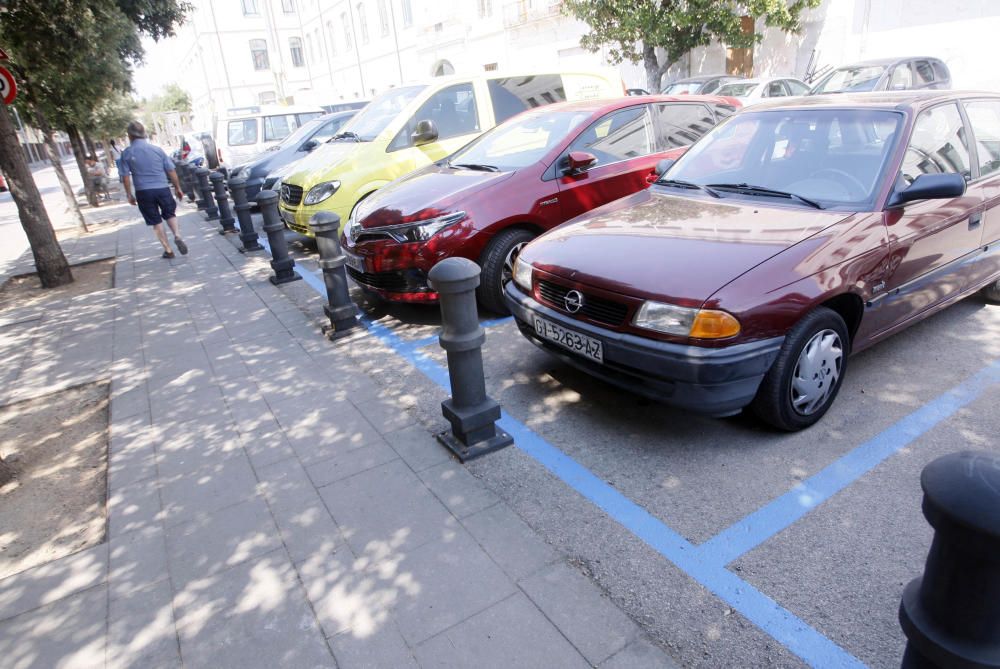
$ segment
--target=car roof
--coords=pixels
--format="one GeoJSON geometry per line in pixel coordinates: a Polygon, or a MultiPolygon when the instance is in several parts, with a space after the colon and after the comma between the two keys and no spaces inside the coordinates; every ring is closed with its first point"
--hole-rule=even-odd
{"type": "Polygon", "coordinates": [[[556,103],[534,108],[525,112],[560,111],[598,112],[603,113],[620,108],[642,104],[668,102],[700,102],[712,104],[723,104],[733,106],[733,98],[708,95],[658,95],[631,96],[627,97],[582,100],[556,103]]]}
{"type": "Polygon", "coordinates": [[[778,108],[793,109],[838,108],[864,108],[903,111],[917,111],[935,103],[968,98],[988,98],[1000,100],[1000,94],[984,91],[969,90],[965,91],[945,90],[918,90],[916,91],[844,93],[785,98],[756,105],[751,110],[755,112],[778,108]]]}
{"type": "Polygon", "coordinates": [[[919,60],[927,60],[940,61],[939,58],[927,56],[910,56],[906,57],[897,57],[870,59],[847,64],[839,66],[832,69],[839,70],[853,67],[866,66],[890,66],[898,63],[919,60]]]}
{"type": "Polygon", "coordinates": [[[704,82],[720,78],[724,78],[743,79],[737,75],[721,74],[715,74],[713,75],[701,75],[684,78],[668,82],[663,86],[668,86],[680,83],[687,83],[704,82]]]}

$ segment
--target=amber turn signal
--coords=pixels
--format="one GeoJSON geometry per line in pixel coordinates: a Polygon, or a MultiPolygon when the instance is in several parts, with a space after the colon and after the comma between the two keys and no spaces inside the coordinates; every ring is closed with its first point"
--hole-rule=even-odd
{"type": "Polygon", "coordinates": [[[712,339],[732,337],[739,334],[741,327],[737,319],[725,311],[709,310],[699,310],[696,315],[689,334],[691,338],[712,339]]]}

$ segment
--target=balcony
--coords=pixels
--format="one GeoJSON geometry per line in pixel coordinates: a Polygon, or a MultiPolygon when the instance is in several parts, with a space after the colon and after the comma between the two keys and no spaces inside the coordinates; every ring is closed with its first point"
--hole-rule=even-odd
{"type": "Polygon", "coordinates": [[[513,28],[534,22],[559,17],[561,13],[563,4],[562,0],[507,0],[503,7],[504,28],[513,28]]]}

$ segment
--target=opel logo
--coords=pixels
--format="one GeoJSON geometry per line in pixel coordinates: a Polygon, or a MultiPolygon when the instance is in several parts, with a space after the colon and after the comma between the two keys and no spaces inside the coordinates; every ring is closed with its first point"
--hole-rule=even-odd
{"type": "Polygon", "coordinates": [[[570,313],[577,313],[584,305],[584,297],[578,290],[571,290],[563,297],[565,309],[570,313]]]}

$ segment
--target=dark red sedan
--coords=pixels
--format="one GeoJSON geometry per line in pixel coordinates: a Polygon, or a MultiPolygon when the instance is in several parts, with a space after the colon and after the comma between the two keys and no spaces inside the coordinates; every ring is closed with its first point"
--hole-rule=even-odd
{"type": "Polygon", "coordinates": [[[483,271],[478,297],[483,307],[506,314],[502,286],[510,279],[513,259],[523,245],[541,233],[594,208],[645,188],[656,179],[655,167],[659,160],[675,156],[739,107],[733,99],[696,96],[643,96],[610,101],[595,100],[551,105],[521,114],[488,132],[448,158],[396,180],[357,205],[342,237],[350,275],[361,287],[391,301],[432,302],[438,297],[427,285],[426,274],[439,260],[456,255],[479,262],[483,271]]]}
{"type": "Polygon", "coordinates": [[[754,107],[718,126],[682,156],[653,187],[592,212],[532,242],[521,251],[505,296],[523,334],[563,359],[603,379],[670,404],[715,415],[730,415],[749,405],[768,423],[785,430],[801,429],[818,421],[834,401],[847,369],[849,356],[979,290],[989,300],[1000,301],[1000,95],[940,92],[823,96],[754,107]]]}

